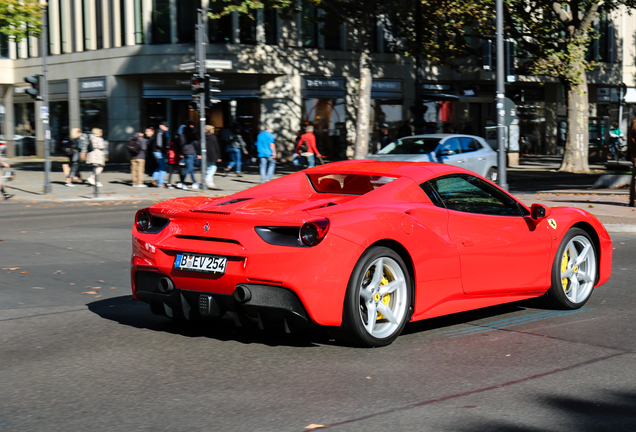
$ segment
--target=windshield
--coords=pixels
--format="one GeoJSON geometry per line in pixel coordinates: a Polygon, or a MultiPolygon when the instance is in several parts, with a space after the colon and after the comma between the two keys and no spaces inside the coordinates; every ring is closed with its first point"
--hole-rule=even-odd
{"type": "Polygon", "coordinates": [[[442,138],[425,138],[405,137],[407,138],[402,138],[388,145],[378,152],[377,154],[427,154],[434,151],[442,138]]]}

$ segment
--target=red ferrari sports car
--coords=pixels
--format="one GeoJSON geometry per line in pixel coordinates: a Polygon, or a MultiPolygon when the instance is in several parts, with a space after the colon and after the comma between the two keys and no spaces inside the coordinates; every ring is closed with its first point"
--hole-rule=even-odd
{"type": "Polygon", "coordinates": [[[595,287],[607,282],[611,274],[612,241],[601,223],[592,215],[577,208],[551,208],[534,203],[530,209],[502,189],[470,171],[444,164],[370,161],[345,161],[314,167],[223,198],[197,197],[175,198],[138,211],[133,232],[131,275],[134,298],[149,303],[152,312],[177,319],[202,320],[230,315],[240,326],[251,322],[261,328],[276,324],[287,331],[302,322],[327,326],[348,343],[364,346],[389,345],[401,332],[407,322],[541,296],[554,308],[575,309],[584,305],[595,287]]]}

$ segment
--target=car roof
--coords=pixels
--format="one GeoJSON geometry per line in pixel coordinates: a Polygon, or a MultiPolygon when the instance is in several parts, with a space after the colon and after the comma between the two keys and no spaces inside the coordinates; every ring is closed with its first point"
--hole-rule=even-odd
{"type": "Polygon", "coordinates": [[[442,139],[452,137],[465,137],[483,140],[483,138],[478,136],[466,134],[450,133],[438,133],[436,134],[424,134],[409,136],[402,137],[399,139],[408,138],[433,138],[442,139]]]}
{"type": "Polygon", "coordinates": [[[455,173],[466,173],[474,175],[475,173],[455,166],[437,163],[425,162],[390,161],[368,160],[352,160],[350,161],[335,162],[319,166],[305,170],[309,174],[318,174],[322,173],[329,174],[352,174],[395,177],[408,177],[419,183],[423,182],[440,175],[455,173]]]}

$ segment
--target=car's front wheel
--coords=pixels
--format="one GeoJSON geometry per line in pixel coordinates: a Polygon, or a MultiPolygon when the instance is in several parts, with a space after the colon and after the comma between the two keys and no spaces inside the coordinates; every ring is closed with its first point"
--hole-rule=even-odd
{"type": "Polygon", "coordinates": [[[556,254],[552,269],[551,286],[544,296],[551,306],[561,309],[577,309],[581,307],[587,302],[598,279],[598,270],[595,246],[590,237],[583,229],[573,228],[566,233],[556,254]]]}
{"type": "Polygon", "coordinates": [[[488,171],[486,175],[486,178],[491,181],[493,182],[497,182],[498,178],[498,172],[496,167],[491,167],[488,171]]]}
{"type": "Polygon", "coordinates": [[[370,347],[389,345],[397,338],[410,318],[411,306],[411,282],[408,270],[402,258],[393,250],[385,247],[372,247],[363,254],[356,265],[350,278],[345,299],[342,330],[349,341],[357,345],[370,347]]]}

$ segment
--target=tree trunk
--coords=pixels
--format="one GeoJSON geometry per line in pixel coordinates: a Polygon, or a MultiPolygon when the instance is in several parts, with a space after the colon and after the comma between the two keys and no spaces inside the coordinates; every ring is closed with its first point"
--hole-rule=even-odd
{"type": "Polygon", "coordinates": [[[372,80],[371,71],[369,65],[369,52],[362,51],[360,61],[360,72],[358,106],[354,159],[362,159],[366,158],[368,152],[371,93],[372,80]]]}
{"type": "Polygon", "coordinates": [[[559,171],[577,173],[589,173],[588,155],[589,151],[589,114],[588,91],[587,76],[583,72],[581,83],[577,85],[571,85],[568,91],[568,130],[564,156],[559,171]]]}
{"type": "Polygon", "coordinates": [[[360,41],[361,45],[360,64],[360,72],[357,119],[356,132],[356,139],[354,147],[354,159],[363,159],[367,156],[369,144],[369,130],[372,78],[370,65],[371,61],[370,48],[372,31],[370,27],[372,22],[370,13],[363,11],[361,18],[360,41]]]}

